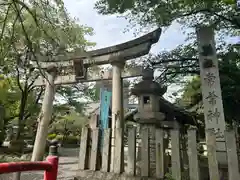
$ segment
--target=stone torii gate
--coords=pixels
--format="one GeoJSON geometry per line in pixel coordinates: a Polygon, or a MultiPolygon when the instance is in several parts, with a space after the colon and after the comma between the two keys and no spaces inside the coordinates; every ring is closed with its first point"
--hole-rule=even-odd
{"type": "MultiPolygon", "coordinates": [[[[115,139],[122,139],[119,134],[115,134],[114,128],[123,128],[123,104],[122,79],[132,77],[141,76],[141,70],[138,68],[130,69],[129,72],[124,72],[124,66],[126,61],[132,59],[148,54],[152,45],[153,44],[158,42],[161,34],[161,29],[159,28],[154,31],[136,39],[124,43],[109,47],[87,52],[83,54],[81,51],[76,51],[72,53],[67,53],[63,55],[52,57],[50,61],[45,61],[50,58],[47,56],[38,56],[38,62],[32,61],[33,68],[41,68],[43,72],[47,72],[47,80],[41,76],[33,83],[37,86],[46,86],[42,108],[39,118],[38,130],[35,141],[32,159],[32,161],[41,160],[36,157],[42,157],[45,148],[47,135],[47,130],[51,117],[56,85],[72,84],[84,82],[89,82],[103,80],[109,80],[109,77],[105,77],[100,74],[96,74],[93,78],[88,71],[89,67],[98,65],[111,64],[112,66],[112,131],[112,135],[111,162],[113,162],[114,156],[114,149],[115,139]],[[61,74],[65,70],[67,70],[67,75],[61,74]]],[[[110,169],[113,169],[112,165],[110,169]]]]}

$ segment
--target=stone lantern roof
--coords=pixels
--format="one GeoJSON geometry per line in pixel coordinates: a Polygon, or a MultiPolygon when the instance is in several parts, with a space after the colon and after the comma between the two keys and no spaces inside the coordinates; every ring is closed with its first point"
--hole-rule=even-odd
{"type": "Polygon", "coordinates": [[[162,86],[158,83],[154,81],[153,82],[154,76],[153,77],[154,72],[153,69],[147,68],[143,70],[143,74],[142,81],[135,85],[133,89],[131,90],[132,94],[138,96],[144,94],[151,94],[159,96],[161,96],[167,91],[167,87],[163,86],[162,86]]]}

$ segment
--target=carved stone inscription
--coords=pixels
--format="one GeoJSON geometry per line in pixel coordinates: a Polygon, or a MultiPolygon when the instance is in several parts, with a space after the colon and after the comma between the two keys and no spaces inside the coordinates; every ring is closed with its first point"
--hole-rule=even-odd
{"type": "Polygon", "coordinates": [[[217,99],[218,97],[215,93],[215,91],[210,91],[207,97],[205,98],[208,100],[209,104],[213,106],[216,105],[217,99]]]}
{"type": "Polygon", "coordinates": [[[219,119],[221,114],[220,113],[216,107],[214,111],[210,110],[209,110],[207,115],[208,119],[208,121],[211,121],[211,123],[214,119],[218,125],[219,121],[219,119]]]}
{"type": "Polygon", "coordinates": [[[220,128],[214,128],[214,132],[217,139],[224,139],[224,133],[222,132],[220,128]]]}
{"type": "Polygon", "coordinates": [[[209,72],[207,72],[204,78],[205,81],[208,86],[211,87],[213,86],[216,79],[216,77],[213,73],[209,72]]]}
{"type": "Polygon", "coordinates": [[[214,38],[214,34],[212,29],[207,27],[202,27],[197,30],[197,35],[199,55],[200,72],[202,87],[203,102],[205,119],[206,129],[214,129],[216,137],[220,139],[223,139],[223,134],[225,130],[225,122],[222,101],[220,82],[218,66],[218,62],[216,54],[214,38]]]}

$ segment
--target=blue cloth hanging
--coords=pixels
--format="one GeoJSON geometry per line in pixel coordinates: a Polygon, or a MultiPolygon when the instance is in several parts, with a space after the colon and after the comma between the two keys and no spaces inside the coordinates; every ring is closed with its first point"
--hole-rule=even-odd
{"type": "Polygon", "coordinates": [[[104,129],[110,128],[109,127],[109,111],[111,100],[112,94],[113,93],[103,88],[101,88],[100,91],[100,119],[99,123],[100,135],[100,139],[99,137],[101,147],[100,149],[102,152],[103,142],[103,135],[104,129]]]}
{"type": "Polygon", "coordinates": [[[100,128],[103,129],[110,128],[108,127],[109,125],[109,112],[110,104],[111,100],[112,92],[108,91],[104,89],[101,89],[100,110],[100,128]]]}

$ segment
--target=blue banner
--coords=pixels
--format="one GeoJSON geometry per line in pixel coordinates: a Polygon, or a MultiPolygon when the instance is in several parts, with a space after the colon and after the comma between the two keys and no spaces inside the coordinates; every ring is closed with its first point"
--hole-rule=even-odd
{"type": "Polygon", "coordinates": [[[104,129],[109,128],[109,110],[112,96],[112,92],[110,91],[105,90],[107,89],[101,88],[100,93],[101,93],[100,96],[100,119],[99,123],[100,135],[100,139],[101,149],[102,151],[103,136],[102,136],[104,129]]]}
{"type": "Polygon", "coordinates": [[[104,89],[101,89],[100,110],[100,128],[105,129],[110,127],[108,127],[109,125],[108,119],[109,117],[109,111],[111,100],[112,92],[108,91],[104,89]]]}

